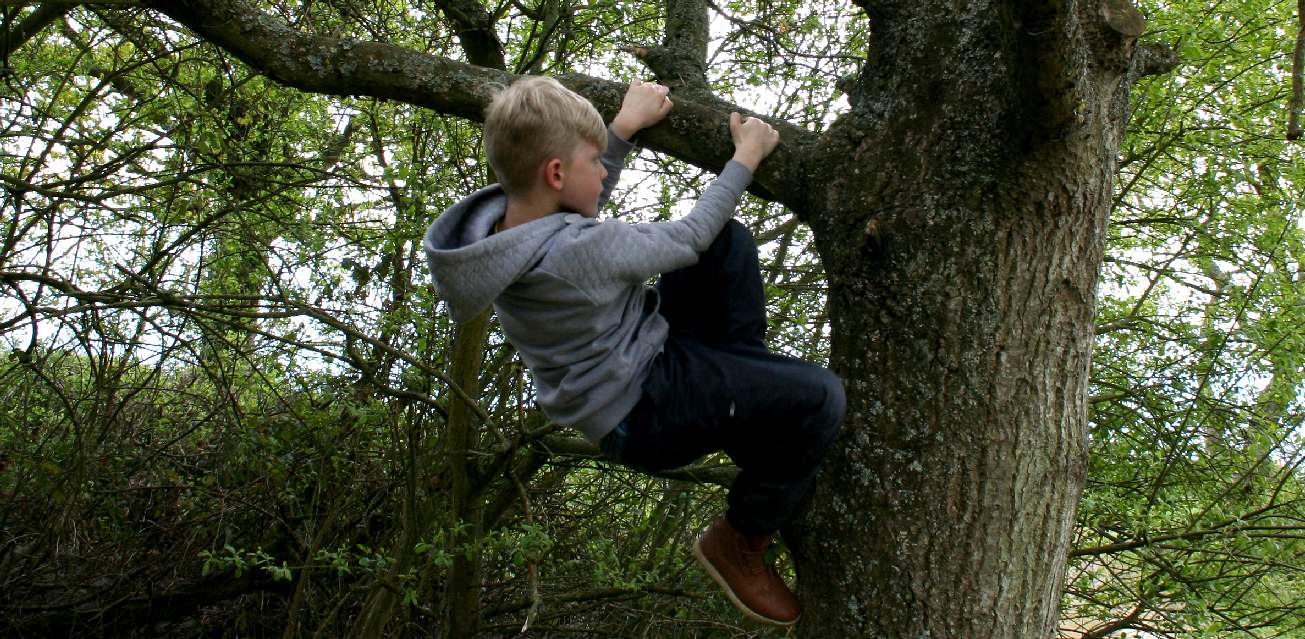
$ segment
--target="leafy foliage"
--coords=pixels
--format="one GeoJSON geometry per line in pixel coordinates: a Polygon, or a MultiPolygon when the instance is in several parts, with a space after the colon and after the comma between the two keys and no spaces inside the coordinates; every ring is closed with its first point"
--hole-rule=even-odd
{"type": "MultiPolygon", "coordinates": [[[[462,557],[478,559],[483,635],[513,635],[527,618],[539,636],[754,636],[687,557],[693,535],[723,506],[716,458],[673,477],[646,477],[613,467],[547,424],[531,405],[529,380],[500,333],[492,329],[473,398],[488,417],[465,460],[446,455],[453,328],[426,280],[418,242],[429,219],[484,181],[476,126],[401,104],[308,95],[279,87],[179,28],[135,10],[80,7],[39,32],[5,60],[0,115],[0,183],[4,184],[0,321],[0,584],[5,631],[27,635],[322,636],[363,635],[368,611],[391,611],[378,634],[428,636],[451,604],[443,589],[462,557]],[[452,520],[454,464],[470,473],[481,508],[475,520],[452,520]]],[[[1186,62],[1177,73],[1140,84],[1123,156],[1108,261],[1101,280],[1092,421],[1093,455],[1064,605],[1067,636],[1302,636],[1302,334],[1303,172],[1300,150],[1282,140],[1285,44],[1295,25],[1288,3],[1246,0],[1218,6],[1159,4],[1148,7],[1154,39],[1173,43],[1186,62]]],[[[718,95],[816,130],[844,107],[835,83],[858,66],[871,30],[860,12],[837,2],[715,3],[708,79],[718,95]]],[[[556,74],[579,71],[622,79],[645,74],[631,50],[659,43],[666,19],[658,4],[548,2],[443,5],[493,11],[509,70],[556,74]]],[[[761,241],[774,348],[818,362],[828,358],[824,276],[807,228],[780,207],[749,198],[740,214],[761,241]]],[[[450,57],[466,57],[449,11],[424,3],[331,1],[266,5],[302,30],[379,40],[450,57]]],[[[613,206],[634,219],[671,218],[696,197],[709,178],[676,162],[643,154],[613,206]]],[[[34,10],[5,8],[9,24],[34,10]]]]}
{"type": "Polygon", "coordinates": [[[1305,590],[1301,472],[1305,379],[1301,358],[1305,321],[1301,264],[1305,257],[1300,148],[1283,141],[1284,31],[1293,29],[1296,17],[1285,3],[1244,2],[1221,5],[1217,12],[1184,6],[1151,8],[1154,37],[1172,42],[1185,58],[1178,73],[1141,84],[1136,92],[1132,131],[1125,143],[1108,261],[1103,277],[1093,403],[1093,455],[1081,514],[1082,528],[1066,605],[1071,620],[1097,620],[1086,624],[1089,637],[1133,631],[1155,636],[1302,636],[1299,605],[1305,590]]]}

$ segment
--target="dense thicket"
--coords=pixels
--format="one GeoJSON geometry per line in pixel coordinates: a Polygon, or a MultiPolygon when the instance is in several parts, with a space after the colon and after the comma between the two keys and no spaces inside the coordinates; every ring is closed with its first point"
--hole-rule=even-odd
{"type": "MultiPolygon", "coordinates": [[[[430,287],[418,244],[423,228],[444,207],[485,181],[476,123],[399,102],[363,97],[325,97],[287,88],[155,12],[119,6],[3,6],[0,124],[0,286],[0,633],[11,636],[483,636],[622,636],[755,636],[688,558],[692,537],[721,507],[732,469],[723,458],[652,479],[608,465],[572,433],[548,423],[532,405],[528,376],[494,325],[454,327],[430,287]]],[[[1295,7],[1278,0],[1146,5],[1151,40],[1169,44],[1183,59],[1173,72],[1139,81],[1122,147],[1097,308],[1087,485],[1074,532],[1060,626],[1066,637],[1305,637],[1305,496],[1302,485],[1305,345],[1305,168],[1299,147],[1284,140],[1295,7]]],[[[618,81],[666,70],[659,46],[676,14],[647,3],[442,3],[333,0],[260,5],[303,32],[376,41],[519,73],[582,73],[618,81]]],[[[873,27],[860,9],[830,2],[713,3],[707,78],[714,95],[814,132],[847,110],[873,27]]],[[[823,363],[831,357],[826,277],[808,225],[783,206],[750,197],[739,214],[761,241],[774,348],[823,363]]],[[[666,156],[644,151],[612,206],[634,220],[680,215],[710,175],[666,156]]],[[[821,489],[836,491],[853,478],[825,475],[821,489]]]]}

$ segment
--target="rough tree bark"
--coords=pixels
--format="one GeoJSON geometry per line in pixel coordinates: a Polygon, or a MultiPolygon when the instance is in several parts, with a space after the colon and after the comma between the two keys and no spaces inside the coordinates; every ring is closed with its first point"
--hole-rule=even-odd
{"type": "MultiPolygon", "coordinates": [[[[1053,634],[1076,503],[1084,482],[1087,384],[1096,278],[1102,255],[1116,155],[1126,117],[1128,89],[1139,75],[1165,71],[1176,63],[1165,51],[1136,44],[1145,24],[1128,0],[912,2],[858,2],[871,18],[872,45],[862,73],[847,84],[853,108],[819,136],[777,121],[785,143],[759,170],[753,192],[785,204],[812,227],[829,282],[834,368],[846,377],[849,395],[848,421],[807,512],[786,534],[795,552],[806,613],[798,634],[809,637],[1047,637],[1053,634]]],[[[375,95],[479,120],[492,83],[510,79],[505,73],[394,47],[300,33],[241,0],[148,3],[282,83],[312,92],[375,95]]],[[[706,4],[692,0],[668,2],[668,34],[660,47],[634,51],[677,90],[677,108],[666,122],[642,134],[644,145],[704,167],[719,168],[730,152],[725,114],[735,108],[710,94],[701,77],[706,4]]],[[[621,86],[586,76],[564,79],[610,116],[620,100],[621,86]]]]}
{"type": "Polygon", "coordinates": [[[876,31],[867,68],[852,88],[858,107],[833,126],[811,167],[829,179],[811,221],[829,280],[834,366],[847,377],[850,408],[843,442],[826,467],[809,515],[791,531],[809,620],[801,635],[822,638],[853,627],[859,637],[1054,637],[1065,563],[1077,502],[1085,480],[1088,373],[1093,339],[1094,299],[1129,88],[1153,52],[1134,45],[1145,23],[1133,7],[1122,2],[1046,3],[970,2],[958,10],[951,2],[865,3],[876,31]]]}

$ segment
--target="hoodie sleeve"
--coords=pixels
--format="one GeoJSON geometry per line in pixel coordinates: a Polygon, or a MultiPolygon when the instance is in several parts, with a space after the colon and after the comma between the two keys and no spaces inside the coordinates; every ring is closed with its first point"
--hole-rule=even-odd
{"type": "Polygon", "coordinates": [[[729,161],[718,177],[704,192],[689,214],[680,220],[654,223],[629,224],[619,221],[611,221],[598,225],[596,258],[604,267],[593,270],[611,273],[626,281],[640,283],[655,275],[695,264],[700,253],[706,250],[732,216],[744,191],[751,181],[752,173],[740,163],[729,161]]]}
{"type": "Polygon", "coordinates": [[[601,158],[602,163],[608,172],[606,177],[603,181],[602,190],[598,201],[597,210],[602,210],[610,198],[611,194],[619,180],[628,155],[634,148],[633,143],[622,139],[609,129],[607,131],[608,140],[607,147],[601,158]]]}

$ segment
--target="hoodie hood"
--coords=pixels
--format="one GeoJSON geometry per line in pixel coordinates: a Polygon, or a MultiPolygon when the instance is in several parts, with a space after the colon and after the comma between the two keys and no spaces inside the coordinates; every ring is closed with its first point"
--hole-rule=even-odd
{"type": "Polygon", "coordinates": [[[493,234],[493,227],[506,213],[507,198],[501,187],[495,183],[471,195],[449,208],[429,226],[424,237],[423,246],[437,291],[447,303],[453,320],[457,322],[469,321],[490,306],[502,292],[543,258],[550,240],[565,223],[562,215],[551,215],[493,234]]]}

